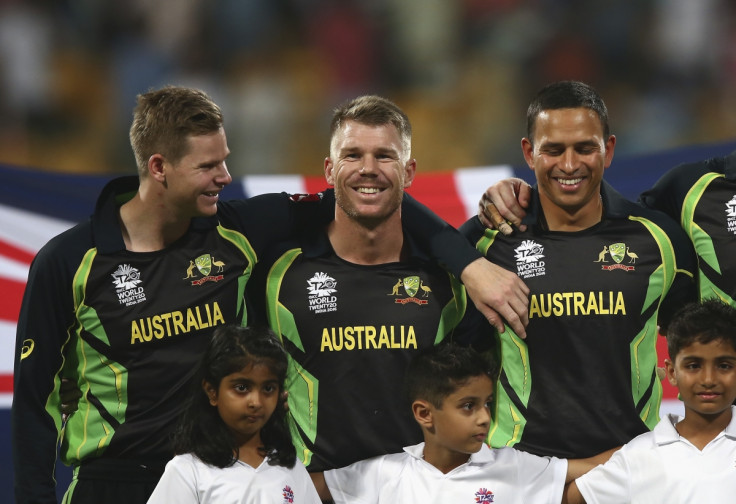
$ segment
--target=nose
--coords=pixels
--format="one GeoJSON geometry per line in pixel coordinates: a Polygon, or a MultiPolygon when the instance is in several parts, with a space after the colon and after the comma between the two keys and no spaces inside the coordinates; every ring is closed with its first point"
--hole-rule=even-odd
{"type": "Polygon", "coordinates": [[[477,420],[479,425],[484,427],[490,425],[491,418],[490,409],[487,407],[482,407],[479,412],[477,420]]]}
{"type": "Polygon", "coordinates": [[[260,408],[262,403],[260,394],[256,392],[249,394],[248,399],[248,406],[251,410],[252,409],[256,410],[260,408]]]}
{"type": "Polygon", "coordinates": [[[708,387],[713,387],[715,384],[715,370],[710,366],[704,366],[702,376],[703,386],[708,387]]]}
{"type": "Polygon", "coordinates": [[[218,172],[216,176],[216,183],[222,186],[229,185],[232,181],[232,177],[228,171],[227,166],[224,161],[218,169],[218,172]]]}
{"type": "Polygon", "coordinates": [[[567,172],[573,172],[577,169],[578,161],[578,156],[573,148],[568,148],[562,156],[560,164],[561,169],[567,172]]]}
{"type": "Polygon", "coordinates": [[[360,175],[370,175],[375,173],[377,169],[377,160],[372,156],[364,156],[362,165],[360,171],[360,175]]]}

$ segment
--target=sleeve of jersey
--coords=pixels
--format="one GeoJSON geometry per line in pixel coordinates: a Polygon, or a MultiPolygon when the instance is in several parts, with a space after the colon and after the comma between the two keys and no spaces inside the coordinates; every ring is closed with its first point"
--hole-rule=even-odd
{"type": "Polygon", "coordinates": [[[515,483],[518,487],[521,495],[520,502],[533,502],[555,504],[561,502],[567,473],[567,460],[554,457],[543,457],[534,455],[515,449],[505,449],[495,463],[509,463],[518,469],[515,483]],[[502,462],[510,455],[514,455],[513,461],[502,462]]]}
{"type": "Polygon", "coordinates": [[[347,504],[351,503],[362,504],[376,504],[379,492],[385,482],[381,481],[381,476],[384,459],[384,456],[357,462],[346,467],[330,470],[324,472],[325,481],[329,489],[335,504],[347,504]]]}
{"type": "Polygon", "coordinates": [[[15,497],[17,503],[56,503],[54,472],[57,453],[56,449],[61,425],[58,394],[58,374],[62,366],[64,346],[68,339],[67,330],[72,324],[73,304],[71,297],[71,272],[67,271],[61,248],[46,245],[32,262],[17,325],[14,378],[14,396],[11,416],[12,427],[15,497]]]}
{"type": "Polygon", "coordinates": [[[619,450],[604,464],[596,467],[575,480],[578,489],[588,504],[617,504],[623,502],[631,502],[632,497],[630,484],[631,478],[630,470],[623,454],[623,450],[619,450]]]}
{"type": "Polygon", "coordinates": [[[407,193],[405,193],[402,204],[402,222],[404,227],[431,258],[435,260],[459,278],[466,266],[482,256],[461,233],[407,193]]]}
{"type": "Polygon", "coordinates": [[[179,456],[167,463],[165,471],[146,504],[167,504],[171,503],[184,504],[196,504],[200,502],[196,487],[197,473],[195,468],[189,459],[179,456]]]}
{"type": "Polygon", "coordinates": [[[220,205],[219,212],[222,224],[226,227],[231,227],[244,234],[256,254],[259,255],[270,246],[293,238],[303,231],[305,223],[323,222],[327,225],[334,217],[334,198],[326,197],[322,195],[291,195],[284,193],[264,194],[241,200],[227,201],[220,205]]]}
{"type": "Polygon", "coordinates": [[[678,223],[681,221],[681,212],[686,194],[698,178],[704,174],[706,170],[705,163],[690,163],[676,166],[664,174],[654,185],[639,196],[639,203],[646,207],[662,211],[678,223]]]}
{"type": "Polygon", "coordinates": [[[675,254],[676,268],[674,280],[663,300],[658,313],[658,323],[663,334],[673,314],[687,303],[698,301],[697,274],[697,261],[692,244],[682,229],[672,221],[669,229],[665,229],[670,239],[675,254]]]}

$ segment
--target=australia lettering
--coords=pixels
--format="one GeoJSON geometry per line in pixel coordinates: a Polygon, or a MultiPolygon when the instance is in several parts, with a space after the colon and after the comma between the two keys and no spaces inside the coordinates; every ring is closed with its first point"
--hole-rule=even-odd
{"type": "Polygon", "coordinates": [[[626,315],[626,308],[622,292],[605,291],[592,292],[587,293],[579,292],[563,292],[540,294],[533,294],[530,299],[529,310],[529,319],[536,317],[567,316],[610,315],[626,315]]]}
{"type": "Polygon", "coordinates": [[[323,328],[320,351],[324,352],[378,349],[417,349],[417,342],[414,326],[356,326],[323,328]]]}
{"type": "Polygon", "coordinates": [[[214,302],[180,311],[173,311],[131,321],[131,344],[142,343],[208,328],[224,324],[225,320],[218,303],[214,302]]]}

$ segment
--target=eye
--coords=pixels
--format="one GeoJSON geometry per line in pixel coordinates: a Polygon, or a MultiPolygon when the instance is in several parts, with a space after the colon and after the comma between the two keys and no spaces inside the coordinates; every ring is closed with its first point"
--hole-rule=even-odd
{"type": "Polygon", "coordinates": [[[268,384],[263,387],[264,394],[265,393],[270,394],[274,393],[278,391],[278,386],[275,384],[268,384]]]}
{"type": "Polygon", "coordinates": [[[236,384],[234,387],[234,389],[238,392],[246,392],[249,390],[249,386],[246,384],[236,384]]]}
{"type": "Polygon", "coordinates": [[[474,403],[472,402],[467,402],[461,405],[461,409],[468,411],[471,411],[474,407],[474,403]]]}

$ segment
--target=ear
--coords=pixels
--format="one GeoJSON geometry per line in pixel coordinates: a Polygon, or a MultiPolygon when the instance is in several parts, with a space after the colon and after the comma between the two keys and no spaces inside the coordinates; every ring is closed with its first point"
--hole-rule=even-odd
{"type": "Polygon", "coordinates": [[[665,359],[664,361],[666,372],[666,376],[669,382],[672,386],[677,387],[677,379],[675,373],[675,369],[674,362],[669,359],[665,359]]]}
{"type": "Polygon", "coordinates": [[[412,409],[415,419],[423,429],[430,430],[433,426],[432,406],[428,401],[419,399],[412,402],[412,409]]]}
{"type": "Polygon", "coordinates": [[[160,154],[153,154],[148,161],[148,169],[149,175],[152,179],[157,181],[161,183],[164,183],[166,179],[165,172],[165,158],[160,154]]]}
{"type": "Polygon", "coordinates": [[[530,169],[534,170],[533,158],[534,150],[532,142],[528,138],[524,137],[521,141],[521,146],[523,155],[526,162],[530,169]]]}
{"type": "Polygon", "coordinates": [[[207,396],[211,405],[213,406],[217,406],[217,391],[210,383],[203,379],[202,383],[202,387],[204,392],[207,396]]]}
{"type": "Polygon", "coordinates": [[[610,135],[606,142],[606,149],[604,165],[604,169],[607,169],[610,165],[612,161],[614,155],[614,151],[616,142],[616,138],[615,135],[610,135]]]}
{"type": "Polygon", "coordinates": [[[334,171],[335,169],[334,164],[331,158],[327,157],[324,161],[324,170],[326,181],[329,186],[334,186],[334,171]]]}
{"type": "Polygon", "coordinates": [[[404,177],[403,188],[407,188],[411,186],[412,183],[415,176],[416,170],[416,159],[410,159],[406,164],[404,168],[404,177]]]}

